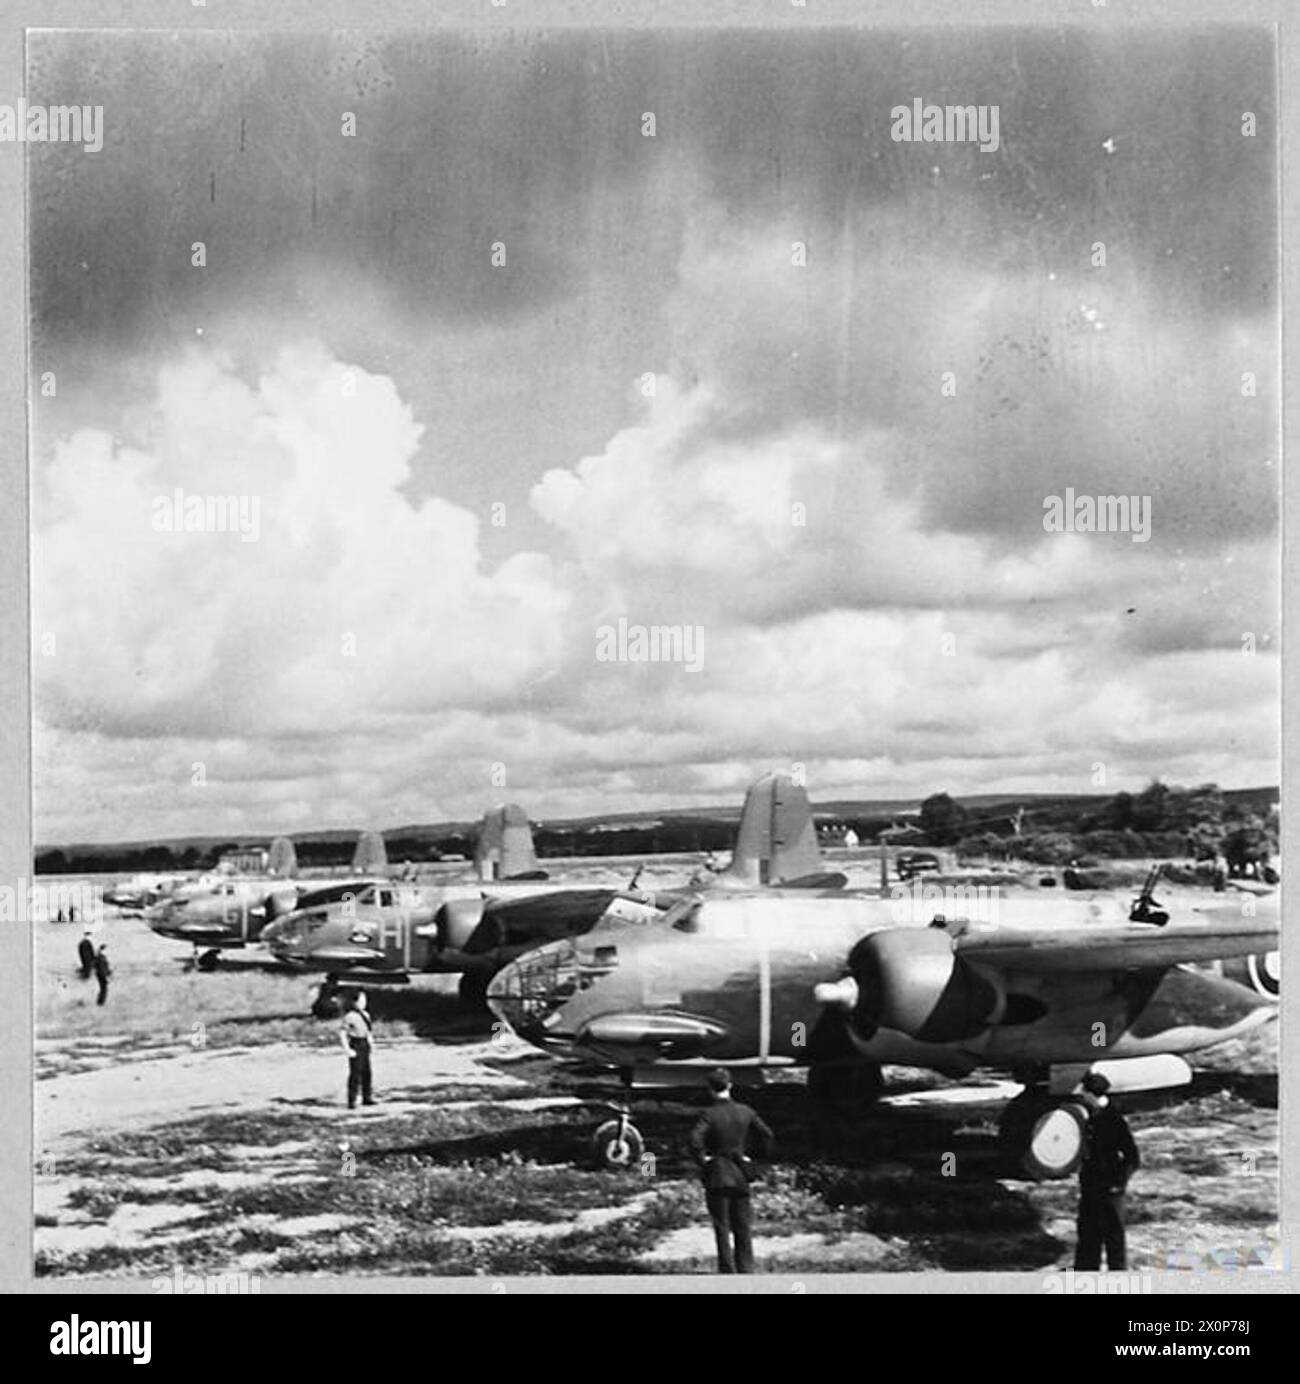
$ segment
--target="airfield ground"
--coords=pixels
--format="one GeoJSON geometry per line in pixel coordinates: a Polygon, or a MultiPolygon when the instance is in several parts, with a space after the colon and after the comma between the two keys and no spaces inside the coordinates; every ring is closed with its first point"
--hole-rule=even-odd
{"type": "MultiPolygon", "coordinates": [[[[76,927],[36,924],[35,1262],[38,1275],[147,1278],[183,1273],[481,1275],[690,1273],[712,1270],[712,1238],[684,1143],[702,1101],[685,1095],[635,1097],[636,1119],[654,1156],[653,1168],[611,1175],[585,1166],[586,1139],[616,1088],[594,1075],[561,1069],[460,1007],[448,977],[372,992],[379,1105],[350,1113],[342,1100],[346,1067],[335,1025],[306,1017],[313,980],[264,969],[259,952],[233,954],[218,973],[193,971],[184,949],[154,936],[139,918],[110,915],[101,926],[115,969],[107,1006],[75,974],[76,927]]],[[[1050,1271],[1072,1262],[1076,1183],[1034,1183],[1004,1174],[995,1125],[1010,1085],[981,1076],[950,1084],[924,1072],[890,1068],[888,1099],[858,1126],[813,1129],[797,1072],[746,1094],[777,1132],[778,1159],[754,1196],[759,1269],[789,1274],[972,1269],[1050,1271]]],[[[1246,1039],[1199,1055],[1191,1091],[1135,1098],[1127,1106],[1144,1161],[1130,1206],[1130,1268],[1140,1271],[1203,1262],[1210,1251],[1263,1255],[1277,1249],[1277,1025],[1269,1024],[1246,1039]]]]}

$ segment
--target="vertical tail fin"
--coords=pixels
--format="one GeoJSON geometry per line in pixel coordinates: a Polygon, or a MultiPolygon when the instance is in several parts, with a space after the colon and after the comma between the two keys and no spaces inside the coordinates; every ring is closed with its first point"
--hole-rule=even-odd
{"type": "Polygon", "coordinates": [[[276,877],[289,879],[297,877],[298,865],[295,848],[291,840],[279,836],[272,841],[268,856],[268,872],[276,877]]]}
{"type": "Polygon", "coordinates": [[[734,881],[749,885],[775,885],[817,875],[822,871],[822,862],[807,792],[786,774],[768,774],[758,780],[747,792],[728,876],[734,881]]]}
{"type": "Polygon", "coordinates": [[[487,881],[539,874],[530,824],[527,815],[521,807],[511,804],[498,806],[485,813],[480,825],[476,842],[475,863],[480,880],[487,881]]]}
{"type": "Polygon", "coordinates": [[[363,831],[359,836],[352,861],[352,869],[355,874],[364,875],[382,874],[387,871],[388,863],[383,834],[377,831],[363,831]]]}

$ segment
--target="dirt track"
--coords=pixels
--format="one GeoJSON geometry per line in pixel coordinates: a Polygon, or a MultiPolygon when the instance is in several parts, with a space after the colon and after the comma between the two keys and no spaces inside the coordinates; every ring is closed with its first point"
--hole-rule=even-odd
{"type": "MultiPolygon", "coordinates": [[[[317,1105],[325,1113],[337,1114],[347,1068],[346,1059],[334,1041],[310,1049],[282,1043],[197,1050],[185,1044],[134,1054],[121,1052],[93,1069],[52,1077],[37,1083],[37,1124],[42,1152],[54,1153],[76,1145],[76,1137],[134,1130],[178,1120],[290,1102],[297,1106],[317,1105]]],[[[505,1055],[509,1049],[499,1043],[486,1042],[470,1046],[438,1047],[414,1038],[386,1044],[375,1057],[389,1085],[409,1089],[414,1099],[441,1086],[458,1083],[507,1088],[520,1088],[521,1082],[484,1066],[479,1058],[505,1055]]]]}

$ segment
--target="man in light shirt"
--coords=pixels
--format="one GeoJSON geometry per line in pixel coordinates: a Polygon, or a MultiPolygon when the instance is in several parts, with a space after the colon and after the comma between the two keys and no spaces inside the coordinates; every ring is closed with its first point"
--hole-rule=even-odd
{"type": "Polygon", "coordinates": [[[364,991],[358,991],[351,996],[346,1007],[341,1028],[342,1044],[349,1057],[349,1069],[347,1091],[347,1103],[349,1108],[355,1107],[359,1091],[364,1106],[375,1105],[372,1095],[371,1052],[373,1045],[373,1023],[367,1011],[367,1000],[364,991]]]}

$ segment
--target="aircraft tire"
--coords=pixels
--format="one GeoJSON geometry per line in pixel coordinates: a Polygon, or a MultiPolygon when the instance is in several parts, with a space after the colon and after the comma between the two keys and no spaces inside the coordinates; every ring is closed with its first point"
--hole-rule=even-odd
{"type": "Polygon", "coordinates": [[[342,1012],[342,1003],[337,982],[331,977],[320,985],[312,1004],[310,1012],[313,1018],[325,1020],[339,1017],[342,1012]]]}
{"type": "Polygon", "coordinates": [[[220,952],[215,949],[210,949],[199,956],[196,963],[197,969],[206,972],[211,972],[217,970],[220,963],[220,952]]]}
{"type": "Polygon", "coordinates": [[[1087,1116],[1085,1108],[1078,1101],[1056,1098],[1043,1091],[1025,1091],[1013,1099],[1003,1113],[999,1134],[1004,1154],[1016,1174],[1038,1181],[1063,1179],[1073,1175],[1082,1159],[1087,1116]]]}
{"type": "Polygon", "coordinates": [[[596,1169],[603,1171],[621,1171],[639,1168],[645,1151],[644,1140],[639,1130],[629,1123],[623,1125],[620,1138],[620,1120],[615,1118],[600,1124],[592,1138],[592,1149],[596,1169]]]}

